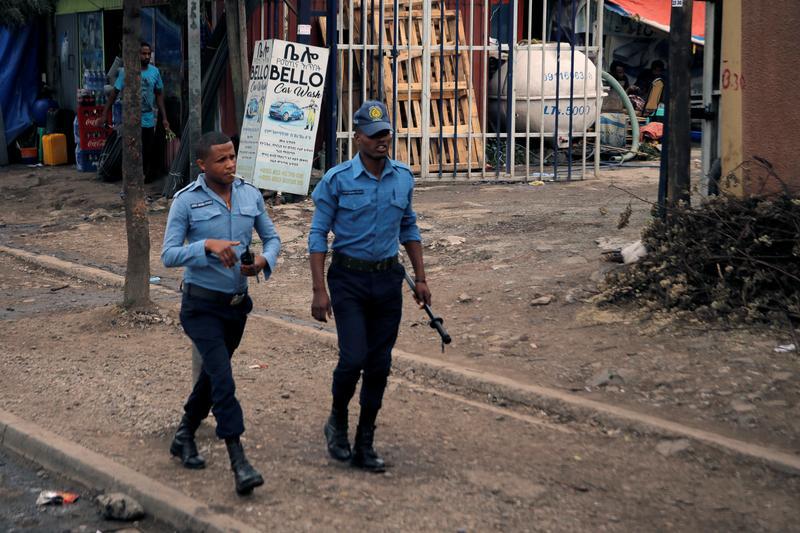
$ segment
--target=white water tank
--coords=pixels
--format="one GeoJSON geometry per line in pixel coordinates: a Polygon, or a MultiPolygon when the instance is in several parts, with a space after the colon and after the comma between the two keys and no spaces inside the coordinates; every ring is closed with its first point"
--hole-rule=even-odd
{"type": "MultiPolygon", "coordinates": [[[[555,130],[556,115],[558,118],[558,133],[567,136],[572,115],[572,135],[579,135],[594,124],[598,105],[602,106],[602,94],[600,102],[596,101],[597,91],[597,68],[578,48],[574,52],[574,64],[571,64],[571,54],[569,44],[562,43],[560,49],[560,65],[558,59],[557,43],[548,43],[542,48],[542,44],[531,44],[530,49],[520,48],[513,53],[513,82],[516,93],[514,113],[515,117],[515,133],[526,132],[526,125],[530,124],[530,133],[544,132],[552,135],[555,130]],[[571,79],[575,79],[572,86],[572,102],[570,102],[570,89],[571,79]],[[557,83],[559,99],[556,106],[556,89],[557,83]],[[542,59],[544,55],[544,69],[542,59]]],[[[508,60],[493,75],[487,87],[488,99],[488,127],[495,130],[499,113],[501,133],[505,131],[508,91],[508,60]]]]}

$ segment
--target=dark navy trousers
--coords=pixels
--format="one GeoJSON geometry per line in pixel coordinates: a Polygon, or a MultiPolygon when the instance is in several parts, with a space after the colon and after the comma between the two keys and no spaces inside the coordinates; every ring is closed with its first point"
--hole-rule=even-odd
{"type": "Polygon", "coordinates": [[[240,436],[244,431],[243,416],[241,407],[235,396],[235,385],[231,364],[231,357],[241,341],[248,315],[253,306],[252,301],[248,295],[237,306],[228,306],[215,302],[204,300],[184,294],[180,314],[181,323],[185,332],[196,346],[202,357],[202,368],[198,379],[184,407],[184,411],[192,423],[197,426],[212,411],[217,422],[216,434],[221,439],[240,436]]]}
{"type": "Polygon", "coordinates": [[[402,311],[402,287],[404,272],[402,265],[396,264],[389,270],[381,272],[357,272],[335,265],[330,266],[327,277],[338,336],[339,360],[333,374],[332,394],[334,406],[346,406],[354,394],[359,378],[363,375],[360,397],[361,407],[376,412],[380,409],[391,365],[391,352],[397,337],[402,311]]]}

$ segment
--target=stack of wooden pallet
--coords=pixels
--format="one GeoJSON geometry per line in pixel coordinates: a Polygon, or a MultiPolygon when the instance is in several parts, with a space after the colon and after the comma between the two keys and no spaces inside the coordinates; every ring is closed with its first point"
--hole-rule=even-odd
{"type": "MultiPolygon", "coordinates": [[[[396,114],[397,159],[406,162],[416,172],[420,172],[425,154],[423,148],[423,106],[428,104],[429,122],[426,129],[428,141],[428,171],[429,175],[479,168],[484,162],[483,142],[479,137],[481,132],[462,17],[457,16],[455,9],[447,9],[445,3],[435,0],[431,2],[429,38],[430,66],[424,69],[423,32],[423,0],[397,0],[397,15],[393,0],[384,0],[384,11],[381,17],[379,1],[364,0],[363,11],[367,13],[365,39],[362,39],[362,0],[355,0],[353,12],[354,43],[379,44],[382,35],[382,54],[375,51],[366,55],[368,63],[364,69],[361,53],[354,53],[354,71],[366,76],[372,87],[379,87],[391,115],[396,114]],[[429,73],[430,101],[423,100],[423,76],[429,73]],[[397,35],[395,35],[395,16],[397,16],[397,35]],[[392,89],[396,76],[396,90],[392,89]],[[391,57],[396,49],[396,58],[391,57]]],[[[347,18],[343,27],[350,27],[347,18]]]]}

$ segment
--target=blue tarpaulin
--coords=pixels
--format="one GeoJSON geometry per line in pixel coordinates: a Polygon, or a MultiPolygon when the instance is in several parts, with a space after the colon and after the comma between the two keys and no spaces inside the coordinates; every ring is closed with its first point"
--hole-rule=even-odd
{"type": "Polygon", "coordinates": [[[12,29],[0,26],[0,94],[0,99],[5,127],[6,141],[10,144],[33,122],[31,114],[32,105],[37,98],[38,81],[37,77],[38,47],[38,30],[33,24],[19,28],[12,29]]]}

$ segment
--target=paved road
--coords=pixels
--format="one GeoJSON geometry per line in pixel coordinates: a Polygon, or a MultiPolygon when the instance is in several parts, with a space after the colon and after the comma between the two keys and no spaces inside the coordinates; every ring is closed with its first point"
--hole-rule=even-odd
{"type": "Polygon", "coordinates": [[[76,483],[41,469],[36,465],[19,457],[11,455],[4,450],[0,450],[0,531],[11,533],[16,532],[66,532],[85,532],[89,533],[119,531],[126,528],[128,532],[138,531],[150,533],[165,533],[171,530],[149,518],[133,524],[106,521],[98,515],[93,500],[96,493],[76,483]],[[78,493],[80,497],[74,504],[61,506],[37,506],[35,502],[41,490],[60,490],[78,493]]]}

